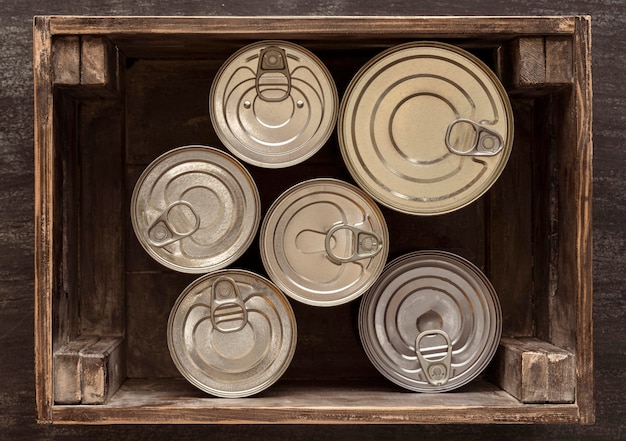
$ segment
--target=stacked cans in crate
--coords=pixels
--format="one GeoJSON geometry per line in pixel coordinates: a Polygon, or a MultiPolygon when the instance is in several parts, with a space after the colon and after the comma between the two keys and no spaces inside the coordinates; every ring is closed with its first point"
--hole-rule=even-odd
{"type": "Polygon", "coordinates": [[[472,203],[490,188],[504,169],[512,147],[513,125],[510,103],[497,78],[483,62],[456,46],[435,42],[406,43],[385,50],[360,69],[349,84],[340,103],[331,73],[313,53],[298,45],[283,41],[263,41],[241,48],[226,61],[216,75],[210,93],[210,117],[215,131],[229,153],[213,147],[197,145],[178,147],[160,156],[145,169],[134,188],[131,204],[132,226],[141,245],[156,261],[173,270],[202,275],[182,292],[172,309],[168,324],[168,346],[175,365],[187,380],[209,394],[228,398],[253,395],[272,385],[285,372],[294,355],[297,338],[296,318],[287,298],[318,307],[329,307],[361,299],[358,323],[360,337],[367,356],[382,375],[406,389],[423,392],[441,392],[455,389],[477,377],[493,357],[501,335],[501,311],[495,290],[483,273],[469,261],[449,252],[416,250],[388,262],[390,241],[387,225],[378,203],[400,212],[418,216],[446,214],[472,203]],[[356,185],[326,176],[307,180],[288,188],[273,202],[262,220],[258,187],[242,162],[258,167],[279,168],[295,166],[316,154],[336,129],[342,158],[356,185]],[[259,231],[260,257],[268,277],[241,269],[228,269],[252,244],[259,231]]]}

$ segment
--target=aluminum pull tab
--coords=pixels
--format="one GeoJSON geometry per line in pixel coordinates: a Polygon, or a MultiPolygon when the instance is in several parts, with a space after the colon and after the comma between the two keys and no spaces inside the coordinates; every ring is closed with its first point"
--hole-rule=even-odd
{"type": "Polygon", "coordinates": [[[469,119],[460,118],[455,120],[448,126],[445,138],[446,145],[449,151],[460,156],[493,156],[499,153],[504,147],[504,142],[502,136],[498,133],[488,128],[483,125],[469,119]],[[460,150],[454,146],[450,139],[454,130],[459,136],[460,139],[470,139],[466,142],[461,143],[469,146],[460,150]]]}
{"type": "Polygon", "coordinates": [[[200,219],[194,211],[190,203],[183,201],[176,201],[168,206],[163,212],[150,226],[147,231],[148,241],[152,246],[159,247],[163,247],[177,241],[189,236],[198,230],[200,223],[200,219]]]}
{"type": "Polygon", "coordinates": [[[330,260],[337,264],[352,262],[372,257],[379,253],[383,246],[382,239],[374,232],[362,229],[355,226],[339,223],[330,228],[326,234],[325,241],[325,250],[330,260]],[[351,255],[347,256],[337,256],[332,249],[333,236],[340,230],[347,230],[352,233],[352,246],[351,255]]]}
{"type": "MultiPolygon", "coordinates": [[[[421,332],[416,338],[415,349],[417,357],[423,372],[428,382],[434,386],[440,386],[446,384],[449,380],[451,372],[452,346],[451,341],[447,333],[442,330],[435,329],[421,332]],[[420,343],[423,338],[428,337],[436,336],[440,335],[445,339],[447,348],[444,356],[437,359],[427,359],[424,355],[420,343]]],[[[443,349],[440,346],[425,349],[430,351],[443,349]]]]}
{"type": "Polygon", "coordinates": [[[211,313],[210,317],[213,325],[217,330],[225,333],[232,332],[236,332],[244,328],[248,322],[247,311],[236,283],[233,279],[222,275],[213,282],[211,290],[211,313]]]}
{"type": "Polygon", "coordinates": [[[291,93],[291,79],[285,50],[277,46],[269,46],[261,50],[256,76],[255,84],[257,95],[263,100],[267,102],[279,102],[288,98],[291,93]]]}

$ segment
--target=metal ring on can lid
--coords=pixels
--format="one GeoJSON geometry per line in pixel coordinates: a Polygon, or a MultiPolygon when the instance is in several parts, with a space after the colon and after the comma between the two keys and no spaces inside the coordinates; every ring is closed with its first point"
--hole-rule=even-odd
{"type": "Polygon", "coordinates": [[[295,352],[297,336],[295,316],[288,301],[278,288],[265,278],[246,270],[224,269],[203,276],[190,284],[180,295],[170,313],[167,330],[168,347],[172,358],[177,368],[188,381],[200,389],[214,396],[233,398],[253,395],[266,389],[278,380],[289,366],[295,352]]]}
{"type": "Polygon", "coordinates": [[[230,57],[219,70],[212,85],[210,96],[210,116],[217,135],[227,148],[240,159],[253,165],[269,168],[287,167],[304,161],[316,153],[329,138],[335,126],[338,104],[337,90],[331,75],[321,61],[313,54],[301,46],[285,41],[266,40],[245,46],[230,57]]]}
{"type": "Polygon", "coordinates": [[[348,183],[335,179],[318,178],[303,182],[292,187],[283,193],[269,209],[261,227],[260,244],[262,262],[271,280],[290,297],[307,304],[318,306],[331,306],[345,303],[363,294],[374,282],[383,269],[388,255],[389,235],[383,214],[373,200],[362,190],[348,183]]]}
{"type": "Polygon", "coordinates": [[[343,98],[339,112],[338,131],[340,148],[348,169],[356,182],[382,204],[401,212],[419,215],[434,215],[450,212],[470,204],[487,191],[500,175],[509,158],[513,139],[513,116],[508,96],[495,74],[479,59],[459,47],[437,42],[415,42],[395,46],[381,53],[360,69],[351,82],[343,98]]]}
{"type": "Polygon", "coordinates": [[[499,300],[493,286],[480,270],[467,260],[451,253],[439,251],[421,251],[408,254],[392,261],[369,291],[363,296],[358,319],[360,337],[367,356],[380,373],[393,382],[409,390],[421,392],[442,392],[452,390],[468,383],[481,373],[494,356],[501,337],[501,312],[499,300]]]}
{"type": "Polygon", "coordinates": [[[161,155],[146,168],[135,185],[131,202],[131,220],[136,235],[143,248],[157,261],[168,268],[187,273],[204,273],[225,267],[241,256],[253,241],[260,222],[260,198],[256,185],[247,170],[230,155],[212,147],[193,145],[178,148],[161,155]]]}

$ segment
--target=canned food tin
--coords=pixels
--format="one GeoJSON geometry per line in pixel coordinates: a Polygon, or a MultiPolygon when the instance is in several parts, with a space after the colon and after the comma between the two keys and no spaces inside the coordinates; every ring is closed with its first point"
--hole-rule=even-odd
{"type": "Polygon", "coordinates": [[[369,288],[382,271],[387,258],[389,241],[387,227],[382,213],[373,200],[359,188],[336,179],[319,178],[303,182],[285,191],[270,208],[261,227],[260,240],[261,258],[269,277],[289,296],[304,303],[317,306],[331,306],[345,303],[359,296],[369,288]]]}
{"type": "Polygon", "coordinates": [[[452,390],[466,384],[478,376],[491,360],[498,346],[501,334],[501,313],[499,301],[492,285],[479,269],[468,261],[451,253],[434,251],[423,251],[408,254],[391,262],[371,289],[363,296],[358,321],[361,340],[366,353],[373,364],[383,375],[393,382],[409,390],[421,392],[442,392],[452,390]]]}
{"type": "Polygon", "coordinates": [[[247,163],[266,168],[278,168],[290,166],[306,160],[318,151],[330,137],[335,125],[338,105],[337,90],[331,75],[321,61],[313,54],[301,46],[289,42],[268,40],[251,44],[239,50],[226,61],[217,74],[210,91],[210,116],[217,135],[228,149],[236,156],[247,163]]]}
{"type": "Polygon", "coordinates": [[[157,158],[145,169],[135,186],[131,202],[131,219],[136,236],[143,247],[156,261],[169,268],[186,273],[203,273],[225,267],[242,255],[254,239],[260,220],[260,199],[256,185],[247,170],[230,155],[211,147],[194,145],[174,149],[157,158]]]}
{"type": "Polygon", "coordinates": [[[358,184],[382,204],[401,212],[419,215],[435,215],[453,211],[469,204],[484,194],[499,177],[509,158],[513,136],[513,120],[510,102],[504,89],[495,74],[475,56],[452,45],[433,42],[414,42],[393,47],[376,56],[358,72],[351,82],[342,101],[339,113],[338,129],[340,148],[348,169],[358,184]]]}
{"type": "Polygon", "coordinates": [[[253,395],[266,389],[278,380],[290,364],[295,351],[297,335],[295,317],[288,301],[278,288],[261,276],[245,270],[228,269],[214,272],[203,276],[193,282],[181,293],[170,314],[167,331],[168,345],[173,361],[183,376],[196,387],[214,396],[234,398],[253,395]]]}

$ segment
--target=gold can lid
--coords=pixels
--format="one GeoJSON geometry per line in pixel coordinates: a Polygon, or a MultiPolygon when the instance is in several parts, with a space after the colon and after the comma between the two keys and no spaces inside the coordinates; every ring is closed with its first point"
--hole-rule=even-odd
{"type": "Polygon", "coordinates": [[[389,243],[389,235],[384,216],[374,201],[362,190],[355,186],[336,179],[318,178],[302,182],[285,191],[272,205],[264,218],[260,233],[260,249],[262,262],[271,280],[288,296],[303,303],[315,306],[333,306],[346,303],[359,297],[373,284],[382,271],[387,259],[389,243]]]}
{"type": "Polygon", "coordinates": [[[204,273],[226,267],[235,261],[248,249],[256,234],[260,221],[260,197],[255,182],[243,165],[230,155],[215,148],[201,145],[189,145],[170,150],[159,157],[146,167],[135,185],[131,201],[131,222],[138,241],[150,256],[165,267],[184,273],[204,273]]]}
{"type": "Polygon", "coordinates": [[[266,389],[276,382],[288,368],[295,352],[297,337],[297,331],[294,313],[288,301],[278,288],[265,278],[249,271],[236,269],[223,269],[205,275],[193,282],[181,293],[170,314],[167,331],[168,345],[174,363],[184,377],[198,388],[214,396],[233,398],[253,395],[266,389]]]}
{"type": "Polygon", "coordinates": [[[331,75],[325,66],[313,53],[298,45],[286,41],[266,40],[247,45],[235,53],[222,65],[212,85],[210,96],[210,115],[216,134],[233,155],[250,164],[267,168],[282,168],[300,163],[315,154],[329,138],[335,127],[338,104],[337,90],[331,75]]]}
{"type": "Polygon", "coordinates": [[[345,94],[339,111],[338,132],[340,148],[345,162],[354,180],[380,203],[401,212],[418,215],[435,215],[450,212],[470,204],[486,192],[501,174],[509,158],[513,140],[513,116],[508,96],[495,74],[477,57],[455,46],[437,42],[415,42],[395,46],[376,56],[355,75],[345,94]]]}
{"type": "Polygon", "coordinates": [[[495,354],[501,337],[502,315],[497,293],[488,279],[474,264],[459,256],[448,252],[424,250],[410,253],[397,258],[387,265],[375,284],[362,298],[358,321],[360,337],[367,356],[382,375],[398,385],[412,391],[433,393],[449,391],[461,387],[479,376],[484,370],[495,354]]]}

